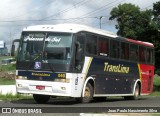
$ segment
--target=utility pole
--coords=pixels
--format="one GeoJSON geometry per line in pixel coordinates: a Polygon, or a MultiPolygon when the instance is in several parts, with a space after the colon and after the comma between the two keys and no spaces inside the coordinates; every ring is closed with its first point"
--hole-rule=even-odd
{"type": "Polygon", "coordinates": [[[12,39],[11,30],[10,33],[10,57],[11,55],[11,51],[12,43],[12,39]]]}
{"type": "Polygon", "coordinates": [[[100,23],[99,21],[100,25],[100,30],[101,28],[101,22],[102,16],[99,17],[100,23]]]}
{"type": "Polygon", "coordinates": [[[99,24],[101,30],[102,22],[101,24],[102,18],[105,16],[101,16],[99,17],[94,17],[98,19],[99,19],[99,24]]]}

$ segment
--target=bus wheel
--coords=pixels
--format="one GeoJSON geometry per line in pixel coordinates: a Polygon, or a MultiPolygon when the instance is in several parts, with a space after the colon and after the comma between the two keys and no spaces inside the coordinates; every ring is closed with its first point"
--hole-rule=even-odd
{"type": "Polygon", "coordinates": [[[140,89],[139,84],[137,84],[135,89],[134,94],[133,96],[125,96],[124,98],[127,100],[138,100],[140,95],[140,89]]]}
{"type": "Polygon", "coordinates": [[[34,100],[38,103],[47,103],[49,101],[50,97],[49,95],[45,95],[33,94],[33,96],[34,100]]]}
{"type": "Polygon", "coordinates": [[[93,98],[93,88],[91,84],[89,83],[88,82],[85,88],[84,95],[84,97],[78,98],[77,99],[78,102],[85,103],[89,103],[93,98]]]}

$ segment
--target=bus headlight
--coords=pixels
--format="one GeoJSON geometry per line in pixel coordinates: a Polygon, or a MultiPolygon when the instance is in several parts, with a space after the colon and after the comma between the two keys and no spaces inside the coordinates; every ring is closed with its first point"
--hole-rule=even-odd
{"type": "Polygon", "coordinates": [[[16,79],[25,80],[27,80],[27,77],[25,76],[16,76],[16,79]]]}
{"type": "Polygon", "coordinates": [[[55,79],[54,82],[59,82],[70,83],[70,79],[55,79]]]}

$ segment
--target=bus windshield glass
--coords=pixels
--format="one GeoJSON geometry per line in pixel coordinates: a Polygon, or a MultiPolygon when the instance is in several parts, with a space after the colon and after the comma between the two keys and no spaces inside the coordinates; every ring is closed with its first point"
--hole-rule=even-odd
{"type": "Polygon", "coordinates": [[[30,62],[38,61],[42,61],[46,63],[70,63],[71,55],[72,36],[72,34],[64,33],[49,33],[31,32],[23,32],[21,40],[21,43],[19,49],[18,61],[32,61],[30,62]]]}

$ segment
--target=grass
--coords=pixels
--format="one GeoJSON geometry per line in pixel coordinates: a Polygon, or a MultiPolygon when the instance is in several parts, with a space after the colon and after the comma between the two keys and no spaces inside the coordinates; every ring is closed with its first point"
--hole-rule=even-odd
{"type": "Polygon", "coordinates": [[[0,94],[0,99],[3,100],[14,100],[27,99],[32,99],[34,98],[30,95],[24,94],[16,94],[14,95],[10,93],[11,94],[8,94],[4,95],[0,94]]]}
{"type": "Polygon", "coordinates": [[[16,69],[16,64],[10,64],[8,65],[3,65],[0,67],[0,71],[15,71],[16,69]]]}
{"type": "Polygon", "coordinates": [[[154,91],[156,92],[151,92],[153,93],[149,95],[151,96],[160,96],[160,91],[154,91]]]}
{"type": "Polygon", "coordinates": [[[4,78],[0,78],[0,85],[15,85],[15,80],[12,80],[4,78]]]}
{"type": "MultiPolygon", "coordinates": [[[[1,65],[1,62],[0,65],[0,71],[15,71],[16,69],[16,64],[11,64],[5,65],[1,65]]],[[[8,58],[13,58],[15,57],[7,56],[1,56],[0,59],[0,63],[1,61],[2,60],[8,58]]]]}
{"type": "MultiPolygon", "coordinates": [[[[9,64],[7,65],[0,65],[0,75],[1,73],[0,78],[0,85],[15,85],[15,82],[14,75],[9,75],[8,72],[10,72],[15,73],[16,69],[16,64],[9,64]]],[[[0,60],[4,59],[9,57],[10,56],[6,56],[4,57],[0,57],[0,60]]]]}
{"type": "Polygon", "coordinates": [[[14,58],[10,56],[1,56],[0,59],[1,60],[8,58],[14,58]]]}

